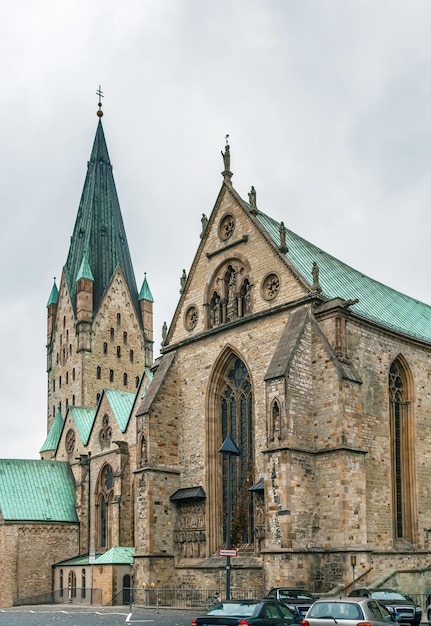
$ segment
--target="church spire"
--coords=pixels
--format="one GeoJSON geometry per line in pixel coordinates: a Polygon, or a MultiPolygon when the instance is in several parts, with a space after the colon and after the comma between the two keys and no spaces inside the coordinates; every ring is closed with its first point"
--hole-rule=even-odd
{"type": "Polygon", "coordinates": [[[87,172],[67,259],[64,270],[73,305],[76,313],[76,282],[84,259],[91,269],[94,278],[93,293],[93,314],[97,311],[103,296],[118,266],[122,268],[139,319],[141,318],[137,287],[113,175],[112,169],[101,120],[102,113],[100,99],[102,95],[99,87],[99,119],[93,146],[87,166],[87,172]]]}

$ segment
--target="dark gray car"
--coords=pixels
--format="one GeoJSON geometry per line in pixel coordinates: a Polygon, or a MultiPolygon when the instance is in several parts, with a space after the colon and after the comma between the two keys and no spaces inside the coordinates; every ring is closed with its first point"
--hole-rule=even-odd
{"type": "Polygon", "coordinates": [[[358,588],[349,593],[349,597],[367,597],[377,600],[383,604],[389,609],[397,613],[397,621],[402,624],[407,623],[413,626],[419,626],[422,618],[422,608],[411,599],[398,591],[388,588],[358,588]]]}
{"type": "Polygon", "coordinates": [[[310,607],[318,597],[313,595],[313,594],[305,589],[297,587],[275,587],[268,592],[267,597],[283,601],[291,610],[298,612],[301,617],[304,617],[310,607]]]}

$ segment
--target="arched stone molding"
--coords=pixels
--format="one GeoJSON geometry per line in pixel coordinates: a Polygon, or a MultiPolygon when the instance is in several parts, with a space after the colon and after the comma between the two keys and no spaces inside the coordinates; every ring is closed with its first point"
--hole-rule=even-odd
{"type": "Polygon", "coordinates": [[[112,545],[113,519],[112,503],[114,492],[113,488],[114,484],[114,475],[111,465],[105,463],[101,469],[97,481],[97,485],[96,500],[97,504],[96,509],[96,527],[97,547],[104,549],[109,549],[112,545]]]}
{"type": "MultiPolygon", "coordinates": [[[[206,397],[206,440],[207,472],[206,482],[207,486],[206,514],[208,543],[207,548],[208,555],[214,552],[226,541],[223,535],[223,524],[225,512],[223,508],[223,484],[222,456],[219,450],[223,442],[222,419],[222,392],[226,384],[226,377],[238,359],[245,367],[250,385],[250,423],[251,437],[254,430],[254,420],[253,381],[245,359],[240,352],[228,344],[223,350],[214,364],[210,377],[206,397]]],[[[250,458],[254,468],[254,442],[251,438],[250,444],[252,446],[250,458]]],[[[248,462],[247,455],[242,461],[248,462]]]]}

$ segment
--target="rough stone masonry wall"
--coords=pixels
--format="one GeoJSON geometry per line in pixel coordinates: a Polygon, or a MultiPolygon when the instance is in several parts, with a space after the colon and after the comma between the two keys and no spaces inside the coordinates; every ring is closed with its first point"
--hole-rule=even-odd
{"type": "Polygon", "coordinates": [[[69,524],[7,524],[2,527],[0,545],[4,568],[2,580],[0,587],[0,606],[11,606],[20,600],[41,594],[50,593],[52,589],[52,563],[75,556],[78,550],[78,526],[69,524]]]}
{"type": "Polygon", "coordinates": [[[52,362],[52,369],[48,374],[48,405],[49,425],[61,403],[62,415],[65,415],[67,405],[96,407],[98,394],[105,388],[121,389],[132,393],[136,391],[136,378],[141,376],[144,365],[144,351],[142,331],[122,273],[117,271],[110,286],[107,291],[93,322],[91,352],[77,352],[78,342],[76,331],[76,321],[67,289],[63,281],[60,288],[55,327],[52,362]],[[101,369],[100,379],[95,375],[98,365],[101,369]],[[114,380],[109,379],[111,369],[114,373],[114,380]],[[123,380],[123,374],[127,374],[127,386],[123,380]],[[106,355],[103,348],[106,341],[108,347],[106,355]],[[120,314],[120,325],[117,321],[117,313],[120,314]],[[117,356],[117,346],[120,350],[120,356],[117,356]],[[113,339],[111,335],[111,327],[114,331],[113,339]],[[133,350],[133,361],[129,354],[133,350]],[[124,332],[128,339],[124,341],[124,332]]]}
{"type": "Polygon", "coordinates": [[[402,355],[411,370],[413,384],[410,400],[411,412],[415,433],[414,449],[416,474],[416,486],[418,498],[418,548],[427,548],[427,531],[431,514],[431,432],[429,426],[429,416],[431,412],[431,349],[414,342],[380,332],[376,329],[349,323],[348,328],[348,342],[351,359],[363,378],[362,393],[364,446],[368,452],[366,464],[367,480],[367,506],[368,540],[370,546],[377,550],[393,549],[392,509],[389,416],[388,385],[388,374],[390,366],[394,359],[402,355]]]}

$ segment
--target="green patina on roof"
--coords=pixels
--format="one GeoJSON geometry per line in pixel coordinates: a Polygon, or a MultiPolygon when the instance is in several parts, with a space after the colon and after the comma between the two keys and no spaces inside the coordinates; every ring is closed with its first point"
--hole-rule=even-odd
{"type": "Polygon", "coordinates": [[[150,289],[147,280],[146,275],[145,277],[139,295],[139,301],[144,300],[151,301],[149,302],[154,302],[154,300],[150,289]]]}
{"type": "Polygon", "coordinates": [[[137,288],[127,240],[105,138],[101,121],[99,120],[90,159],[88,163],[86,177],[66,263],[64,267],[64,271],[73,306],[76,307],[76,282],[84,256],[88,254],[88,263],[94,277],[93,294],[93,312],[97,311],[102,299],[115,271],[120,267],[124,274],[139,320],[141,320],[137,288]]]}
{"type": "MultiPolygon", "coordinates": [[[[112,548],[106,552],[98,555],[96,555],[94,563],[96,565],[110,564],[114,565],[133,565],[133,558],[135,551],[135,547],[125,547],[119,546],[112,548]]],[[[89,565],[89,555],[82,555],[77,557],[56,563],[57,566],[89,565]]]]}
{"type": "Polygon", "coordinates": [[[52,304],[57,304],[58,302],[58,289],[55,280],[49,296],[48,301],[46,306],[48,307],[52,304]]]}
{"type": "MultiPolygon", "coordinates": [[[[288,250],[285,256],[311,286],[313,282],[312,275],[312,268],[314,260],[319,268],[319,282],[322,289],[322,296],[329,299],[339,297],[347,300],[359,298],[359,302],[351,306],[351,310],[361,316],[388,328],[427,341],[431,341],[431,307],[426,304],[392,289],[352,268],[286,228],[286,243],[288,250]]],[[[255,218],[269,235],[277,246],[281,246],[280,233],[280,224],[263,213],[259,213],[255,218]]]]}
{"type": "Polygon", "coordinates": [[[105,389],[104,392],[112,409],[115,418],[122,432],[125,432],[136,395],[135,394],[117,390],[105,389]]]}
{"type": "Polygon", "coordinates": [[[80,280],[82,278],[89,280],[94,281],[94,277],[91,270],[86,254],[84,254],[76,279],[76,281],[80,280]]]}
{"type": "Polygon", "coordinates": [[[53,450],[56,450],[58,445],[63,427],[64,421],[60,411],[58,411],[53,421],[50,429],[43,445],[40,451],[41,452],[53,450]]]}
{"type": "Polygon", "coordinates": [[[73,523],[78,522],[75,506],[75,487],[72,473],[67,462],[33,460],[0,460],[0,509],[5,521],[36,522],[64,522],[73,523]]]}
{"type": "Polygon", "coordinates": [[[71,418],[75,425],[83,445],[87,445],[89,438],[96,414],[96,409],[91,408],[79,407],[69,407],[69,411],[71,415],[71,418]]]}

